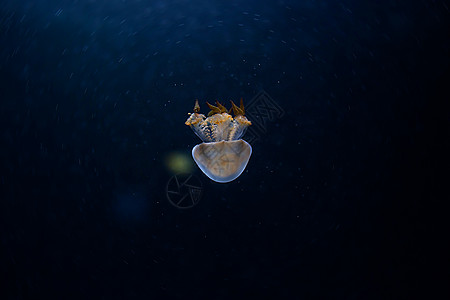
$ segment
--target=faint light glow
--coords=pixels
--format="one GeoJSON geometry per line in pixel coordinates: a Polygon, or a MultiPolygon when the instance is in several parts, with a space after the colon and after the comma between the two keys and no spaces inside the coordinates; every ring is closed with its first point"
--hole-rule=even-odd
{"type": "Polygon", "coordinates": [[[193,169],[193,163],[191,158],[188,154],[179,152],[171,152],[166,156],[165,160],[165,164],[167,168],[170,172],[174,174],[183,173],[191,173],[193,169]]]}

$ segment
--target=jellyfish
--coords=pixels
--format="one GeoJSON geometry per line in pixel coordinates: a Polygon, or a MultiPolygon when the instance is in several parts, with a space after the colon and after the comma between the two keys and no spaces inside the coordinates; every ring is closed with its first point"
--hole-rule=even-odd
{"type": "Polygon", "coordinates": [[[243,136],[247,128],[252,123],[244,116],[245,112],[242,99],[239,107],[231,101],[232,106],[229,110],[217,101],[215,106],[208,103],[207,104],[211,110],[207,117],[199,113],[200,107],[197,99],[194,108],[194,112],[190,114],[185,124],[191,127],[195,134],[204,142],[195,146],[192,150],[192,155],[194,160],[203,173],[213,181],[221,183],[228,183],[240,176],[246,167],[252,152],[252,148],[250,144],[240,138],[243,136]],[[233,110],[234,118],[230,115],[233,110]]]}

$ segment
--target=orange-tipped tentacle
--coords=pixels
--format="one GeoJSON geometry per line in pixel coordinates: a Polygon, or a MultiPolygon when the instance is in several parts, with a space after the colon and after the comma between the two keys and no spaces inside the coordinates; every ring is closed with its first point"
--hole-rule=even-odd
{"type": "Polygon", "coordinates": [[[227,113],[228,111],[228,109],[220,103],[217,101],[216,102],[216,103],[219,109],[220,109],[220,113],[227,113]]]}
{"type": "Polygon", "coordinates": [[[220,113],[220,108],[210,104],[211,103],[206,102],[208,106],[211,110],[208,114],[208,116],[210,116],[214,114],[220,113]]]}
{"type": "Polygon", "coordinates": [[[199,113],[200,111],[200,107],[198,101],[198,99],[195,100],[194,111],[195,113],[199,113]]]}
{"type": "Polygon", "coordinates": [[[244,115],[244,112],[237,106],[236,106],[234,102],[230,100],[231,104],[232,104],[232,108],[235,116],[242,115],[244,115]]]}
{"type": "Polygon", "coordinates": [[[240,101],[240,108],[242,112],[242,115],[245,115],[245,110],[243,102],[243,98],[241,98],[240,101]]]}

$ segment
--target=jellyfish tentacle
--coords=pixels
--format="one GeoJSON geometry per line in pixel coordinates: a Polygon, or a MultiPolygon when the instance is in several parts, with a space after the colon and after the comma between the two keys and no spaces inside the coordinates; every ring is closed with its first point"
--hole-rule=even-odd
{"type": "Polygon", "coordinates": [[[240,103],[240,108],[242,112],[242,115],[245,115],[245,110],[243,102],[243,98],[241,96],[240,103]]]}
{"type": "Polygon", "coordinates": [[[208,102],[206,102],[206,103],[211,110],[208,114],[208,117],[213,116],[215,114],[220,113],[220,108],[213,105],[208,102]]]}
{"type": "Polygon", "coordinates": [[[194,113],[199,113],[200,111],[200,107],[198,101],[198,99],[196,99],[194,107],[194,113]]]}
{"type": "Polygon", "coordinates": [[[220,113],[227,113],[228,111],[228,109],[219,102],[217,100],[216,102],[218,109],[219,107],[220,113]]]}
{"type": "Polygon", "coordinates": [[[235,116],[242,115],[244,115],[244,111],[239,107],[232,101],[230,101],[232,105],[233,112],[235,116]]]}

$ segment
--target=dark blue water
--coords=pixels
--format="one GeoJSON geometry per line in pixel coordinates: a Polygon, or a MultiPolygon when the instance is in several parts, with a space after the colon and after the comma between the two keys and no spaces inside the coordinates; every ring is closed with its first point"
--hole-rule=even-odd
{"type": "Polygon", "coordinates": [[[449,271],[444,269],[445,217],[439,206],[445,198],[440,192],[445,167],[440,155],[449,153],[449,110],[437,106],[449,98],[449,1],[203,1],[77,0],[7,1],[0,2],[0,214],[2,299],[105,299],[154,298],[217,299],[269,297],[276,299],[412,299],[424,292],[439,295],[449,271]],[[243,137],[252,143],[253,153],[245,172],[229,185],[211,182],[192,162],[190,152],[200,141],[184,123],[197,98],[206,114],[205,101],[221,100],[228,108],[230,99],[259,107],[258,92],[270,97],[272,111],[253,116],[254,131],[243,137]],[[174,156],[188,162],[187,170],[201,182],[201,200],[192,208],[178,209],[167,200],[167,184],[176,171],[169,166],[174,156]]]}

